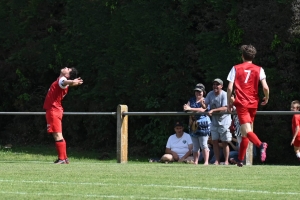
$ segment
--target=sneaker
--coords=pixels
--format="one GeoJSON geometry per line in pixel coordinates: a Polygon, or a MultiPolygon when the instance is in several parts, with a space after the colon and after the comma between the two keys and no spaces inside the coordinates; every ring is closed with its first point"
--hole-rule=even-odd
{"type": "Polygon", "coordinates": [[[265,161],[267,156],[266,155],[266,151],[268,144],[264,142],[263,142],[260,147],[261,162],[264,162],[265,161]]]}
{"type": "Polygon", "coordinates": [[[243,161],[241,161],[237,159],[237,160],[234,158],[230,158],[229,161],[234,164],[235,164],[239,167],[243,167],[243,161]]]}
{"type": "Polygon", "coordinates": [[[62,160],[58,159],[53,163],[56,164],[69,164],[65,161],[67,160],[62,160]]]}
{"type": "Polygon", "coordinates": [[[150,162],[160,162],[160,160],[155,158],[151,158],[147,160],[150,162]]]}

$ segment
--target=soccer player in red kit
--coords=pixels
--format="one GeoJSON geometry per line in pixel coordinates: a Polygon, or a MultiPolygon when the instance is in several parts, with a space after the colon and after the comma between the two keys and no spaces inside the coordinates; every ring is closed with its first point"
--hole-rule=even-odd
{"type": "Polygon", "coordinates": [[[55,141],[56,148],[58,156],[58,159],[53,163],[60,164],[69,164],[69,161],[67,157],[66,148],[66,143],[63,137],[62,132],[62,121],[63,113],[62,100],[67,93],[69,86],[77,86],[82,85],[83,81],[80,77],[76,79],[78,71],[74,68],[70,68],[64,67],[66,68],[61,69],[60,74],[56,81],[53,82],[49,89],[45,99],[43,107],[46,111],[47,132],[52,135],[55,141]]]}
{"type": "MultiPolygon", "coordinates": [[[[294,114],[292,120],[292,129],[293,137],[291,142],[292,143],[290,144],[294,146],[294,150],[297,158],[300,160],[300,133],[299,135],[300,127],[300,114],[294,114]]],[[[295,112],[300,110],[300,102],[297,100],[291,102],[291,111],[293,111],[295,112]]]]}
{"type": "MultiPolygon", "coordinates": [[[[257,136],[253,131],[253,124],[259,102],[258,89],[259,82],[261,82],[263,88],[263,92],[265,96],[261,105],[267,105],[269,98],[269,89],[268,85],[266,81],[266,76],[263,68],[251,63],[256,54],[256,50],[254,46],[250,45],[244,45],[241,47],[243,63],[237,65],[232,68],[228,75],[227,79],[229,82],[227,90],[227,98],[229,103],[232,94],[233,86],[235,89],[236,98],[234,103],[241,126],[242,140],[240,146],[238,158],[235,162],[239,167],[243,167],[243,162],[246,152],[248,146],[249,140],[256,146],[260,148],[261,161],[264,162],[266,158],[267,143],[261,142],[257,136]]],[[[228,112],[232,111],[232,105],[228,104],[228,112]]]]}

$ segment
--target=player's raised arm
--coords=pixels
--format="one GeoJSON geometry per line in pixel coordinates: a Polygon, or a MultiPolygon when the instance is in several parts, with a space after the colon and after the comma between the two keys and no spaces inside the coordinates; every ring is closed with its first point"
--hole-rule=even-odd
{"type": "Polygon", "coordinates": [[[64,81],[64,85],[74,86],[78,86],[82,84],[83,84],[83,80],[79,77],[77,78],[76,78],[73,80],[66,80],[64,81]]]}
{"type": "Polygon", "coordinates": [[[266,79],[262,79],[264,80],[261,80],[261,82],[263,89],[264,96],[263,101],[261,104],[262,105],[266,105],[268,103],[269,97],[269,89],[268,85],[266,81],[266,79]]]}

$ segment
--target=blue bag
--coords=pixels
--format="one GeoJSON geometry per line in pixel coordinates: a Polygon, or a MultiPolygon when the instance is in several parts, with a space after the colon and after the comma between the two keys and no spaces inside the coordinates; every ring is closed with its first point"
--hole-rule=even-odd
{"type": "Polygon", "coordinates": [[[197,127],[196,132],[192,133],[192,136],[205,136],[210,135],[210,127],[211,121],[209,116],[205,115],[202,115],[198,118],[197,123],[197,127]]]}

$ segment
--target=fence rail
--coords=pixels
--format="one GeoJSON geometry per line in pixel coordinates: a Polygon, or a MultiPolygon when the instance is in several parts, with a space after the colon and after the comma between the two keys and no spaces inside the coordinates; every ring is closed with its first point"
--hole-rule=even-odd
{"type": "MultiPolygon", "coordinates": [[[[123,112],[122,115],[125,116],[125,115],[132,116],[187,116],[193,114],[195,114],[195,112],[123,112]]],[[[300,112],[290,111],[257,111],[257,115],[289,115],[300,114],[300,112]]],[[[231,113],[227,112],[221,112],[219,113],[213,113],[213,115],[234,114],[236,114],[236,112],[231,113]]],[[[208,115],[208,113],[206,112],[201,112],[201,114],[205,114],[208,115]]]]}
{"type": "MultiPolygon", "coordinates": [[[[187,116],[192,114],[196,114],[193,112],[129,112],[126,111],[122,112],[123,117],[124,116],[174,116],[187,116]]],[[[62,114],[67,115],[103,115],[114,116],[118,113],[116,112],[65,112],[62,114]]],[[[290,111],[257,111],[257,115],[289,115],[300,114],[300,112],[290,111]]],[[[0,115],[44,115],[47,113],[43,112],[0,112],[0,115]]],[[[223,112],[219,113],[213,113],[213,115],[228,114],[236,114],[235,112],[231,113],[226,112],[223,112]]],[[[203,112],[200,114],[208,114],[207,112],[203,112]]]]}
{"type": "MultiPolygon", "coordinates": [[[[67,115],[116,115],[116,112],[65,112],[62,114],[67,115]]],[[[47,113],[45,112],[0,112],[0,115],[44,115],[47,113]]]]}
{"type": "MultiPolygon", "coordinates": [[[[128,108],[127,105],[118,105],[117,112],[64,112],[63,115],[88,115],[111,116],[116,116],[117,120],[117,163],[127,163],[128,159],[128,116],[187,116],[196,113],[192,112],[128,112],[128,108]]],[[[300,114],[300,112],[288,111],[257,111],[257,115],[289,115],[300,114]]],[[[0,112],[0,115],[45,115],[45,112],[0,112]]],[[[246,160],[246,164],[251,165],[252,163],[252,144],[247,148],[246,160]]],[[[222,112],[218,113],[213,113],[213,115],[228,114],[237,114],[235,113],[222,112]]],[[[208,114],[206,111],[200,114],[208,114]]]]}

